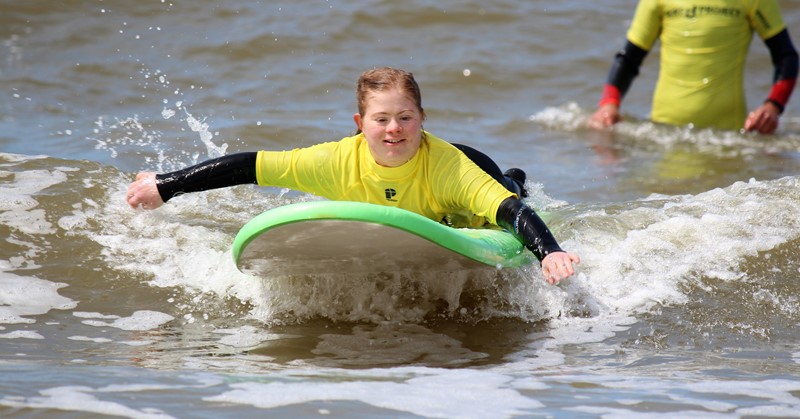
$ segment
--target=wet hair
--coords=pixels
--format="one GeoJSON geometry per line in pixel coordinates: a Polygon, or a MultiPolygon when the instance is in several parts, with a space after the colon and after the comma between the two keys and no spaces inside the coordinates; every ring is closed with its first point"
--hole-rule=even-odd
{"type": "Polygon", "coordinates": [[[424,118],[424,111],[422,106],[421,91],[412,73],[406,71],[388,67],[381,67],[365,71],[361,75],[358,80],[356,90],[356,96],[359,114],[364,116],[368,97],[371,93],[379,91],[387,91],[398,87],[417,107],[420,113],[424,118]]]}

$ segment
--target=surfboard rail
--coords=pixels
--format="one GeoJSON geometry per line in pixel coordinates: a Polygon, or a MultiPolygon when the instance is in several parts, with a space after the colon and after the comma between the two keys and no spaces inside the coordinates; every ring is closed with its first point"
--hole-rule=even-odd
{"type": "Polygon", "coordinates": [[[377,224],[404,231],[422,238],[441,247],[485,265],[497,268],[515,268],[532,263],[535,259],[531,252],[527,251],[519,240],[505,230],[487,228],[483,229],[453,228],[436,222],[416,213],[399,208],[359,202],[341,201],[313,201],[286,205],[268,210],[255,217],[244,225],[234,239],[232,247],[233,257],[237,267],[241,266],[242,255],[247,245],[266,231],[290,224],[316,220],[335,220],[377,224]]]}

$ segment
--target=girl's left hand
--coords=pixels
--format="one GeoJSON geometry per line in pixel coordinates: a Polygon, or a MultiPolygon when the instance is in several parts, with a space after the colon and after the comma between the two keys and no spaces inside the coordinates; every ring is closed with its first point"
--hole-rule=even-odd
{"type": "Polygon", "coordinates": [[[554,252],[547,255],[542,262],[542,268],[545,278],[549,284],[553,285],[569,277],[575,273],[574,264],[580,263],[580,257],[576,254],[568,252],[554,252]]]}

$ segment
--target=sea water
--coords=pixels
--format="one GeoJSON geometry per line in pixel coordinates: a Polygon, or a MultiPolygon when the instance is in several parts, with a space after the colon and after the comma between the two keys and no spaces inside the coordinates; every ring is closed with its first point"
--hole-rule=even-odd
{"type": "MultiPolygon", "coordinates": [[[[621,47],[636,1],[605,0],[594,2],[379,2],[207,2],[4,2],[0,8],[0,364],[0,417],[199,417],[788,417],[800,415],[799,285],[800,129],[797,100],[790,102],[774,137],[648,123],[649,102],[658,69],[657,50],[648,57],[624,104],[625,121],[606,133],[584,129],[584,121],[594,110],[613,54],[621,47]],[[529,203],[543,215],[563,247],[582,256],[577,275],[556,286],[547,285],[537,267],[487,273],[397,273],[368,278],[338,273],[315,278],[255,278],[236,270],[229,249],[237,230],[252,217],[273,207],[320,198],[291,191],[243,186],[177,197],[156,211],[131,210],[125,203],[126,187],[139,170],[168,171],[231,152],[300,147],[339,139],[353,132],[354,84],[360,72],[381,64],[412,70],[422,86],[426,129],[446,139],[476,146],[504,167],[522,167],[528,174],[529,203]]],[[[771,85],[772,69],[767,50],[756,37],[745,70],[750,106],[762,101],[771,85]]],[[[780,1],[789,30],[800,25],[800,6],[780,1]]]]}

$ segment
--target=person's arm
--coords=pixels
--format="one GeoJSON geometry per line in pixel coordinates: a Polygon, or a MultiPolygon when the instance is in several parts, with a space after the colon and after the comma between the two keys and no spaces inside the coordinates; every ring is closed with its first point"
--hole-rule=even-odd
{"type": "Polygon", "coordinates": [[[764,134],[771,134],[777,129],[779,117],[789,100],[795,85],[798,73],[798,54],[793,45],[787,29],[784,29],[776,35],[766,40],[765,43],[769,50],[774,69],[773,84],[769,94],[764,103],[749,114],[744,126],[745,131],[757,131],[764,134]]]}
{"type": "Polygon", "coordinates": [[[542,264],[543,272],[548,282],[553,284],[572,275],[574,271],[573,263],[579,263],[580,259],[577,255],[562,250],[544,222],[533,210],[517,198],[510,197],[503,200],[498,209],[496,217],[498,224],[512,233],[533,253],[542,264]]]}
{"type": "Polygon", "coordinates": [[[641,65],[648,52],[627,40],[625,46],[617,52],[611,66],[597,110],[590,119],[589,124],[595,128],[604,128],[620,121],[619,109],[623,98],[627,92],[636,76],[638,76],[641,65]]]}
{"type": "Polygon", "coordinates": [[[257,152],[245,152],[224,156],[206,161],[184,169],[164,174],[156,174],[145,172],[138,174],[136,180],[129,186],[127,200],[130,206],[134,208],[141,206],[146,209],[155,209],[178,194],[202,191],[243,184],[256,184],[256,164],[257,152]]]}

